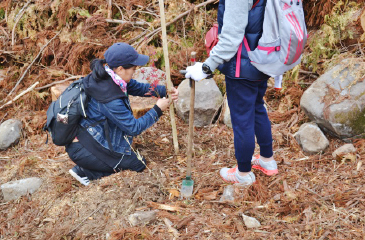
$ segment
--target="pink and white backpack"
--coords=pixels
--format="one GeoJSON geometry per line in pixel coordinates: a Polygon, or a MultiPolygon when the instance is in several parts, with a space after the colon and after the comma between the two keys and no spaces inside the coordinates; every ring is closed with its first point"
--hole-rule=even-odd
{"type": "Polygon", "coordinates": [[[307,31],[304,16],[303,6],[301,0],[267,0],[265,11],[263,26],[263,33],[259,41],[256,49],[252,50],[250,49],[246,39],[244,39],[244,44],[252,64],[260,71],[272,77],[278,76],[291,69],[300,63],[302,54],[307,38],[307,31]]]}

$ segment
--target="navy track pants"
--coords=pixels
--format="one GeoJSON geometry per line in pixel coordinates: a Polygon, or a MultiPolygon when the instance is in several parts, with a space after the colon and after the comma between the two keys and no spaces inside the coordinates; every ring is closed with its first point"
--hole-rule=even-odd
{"type": "Polygon", "coordinates": [[[260,149],[260,155],[268,158],[273,156],[271,124],[266,111],[263,98],[267,88],[267,80],[257,81],[242,80],[232,79],[226,76],[226,88],[228,103],[230,110],[232,124],[234,135],[234,142],[235,154],[237,161],[239,171],[243,172],[247,172],[251,171],[251,161],[255,148],[255,135],[260,149]]]}

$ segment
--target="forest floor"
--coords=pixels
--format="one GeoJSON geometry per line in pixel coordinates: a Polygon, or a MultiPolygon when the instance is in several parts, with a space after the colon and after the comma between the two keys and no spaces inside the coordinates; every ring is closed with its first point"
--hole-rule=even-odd
{"type": "MultiPolygon", "coordinates": [[[[356,140],[355,145],[358,151],[357,159],[353,161],[339,162],[332,157],[332,152],[345,143],[328,135],[330,145],[323,154],[305,156],[291,134],[296,132],[302,122],[307,120],[301,110],[297,109],[278,122],[272,122],[275,157],[278,164],[279,174],[269,177],[258,171],[254,170],[258,181],[248,188],[235,187],[235,200],[230,202],[220,202],[220,198],[227,184],[219,176],[219,168],[235,166],[232,129],[220,122],[201,128],[195,128],[193,164],[194,195],[190,200],[180,199],[179,192],[186,173],[187,124],[177,117],[177,124],[180,154],[174,154],[169,116],[165,114],[156,124],[135,139],[134,147],[148,160],[147,169],[140,173],[125,171],[94,181],[88,186],[83,186],[68,174],[68,170],[74,166],[62,147],[58,147],[51,143],[45,144],[46,134],[30,134],[22,138],[18,145],[0,153],[0,183],[30,177],[40,177],[43,181],[41,188],[35,193],[7,203],[0,203],[0,239],[262,239],[363,239],[365,214],[364,197],[364,168],[361,164],[365,156],[364,148],[365,140],[356,140]],[[127,217],[137,211],[148,211],[157,210],[156,220],[142,226],[132,227],[127,217]],[[256,218],[261,223],[261,227],[253,229],[246,228],[243,223],[242,214],[256,218]]],[[[271,117],[275,118],[281,103],[290,97],[294,99],[290,93],[294,91],[288,90],[286,96],[280,95],[272,88],[268,90],[266,100],[271,117]]],[[[43,121],[46,111],[27,111],[12,109],[14,117],[22,120],[29,119],[35,124],[43,121]]]]}
{"type": "MultiPolygon", "coordinates": [[[[279,174],[269,177],[254,169],[257,181],[250,187],[234,187],[235,201],[219,201],[228,184],[219,177],[221,167],[231,167],[236,164],[233,141],[233,131],[220,121],[203,128],[195,128],[193,162],[194,195],[189,199],[180,199],[179,195],[182,182],[185,177],[188,124],[176,118],[180,153],[174,154],[170,118],[167,113],[154,125],[134,140],[134,146],[147,160],[147,169],[140,173],[125,171],[92,182],[87,186],[80,185],[67,171],[75,165],[61,147],[46,143],[47,135],[41,130],[46,120],[46,110],[51,101],[50,84],[70,78],[74,79],[89,73],[89,63],[94,58],[102,58],[105,50],[113,43],[124,41],[135,47],[139,53],[149,55],[151,60],[148,66],[164,69],[158,1],[142,0],[57,0],[20,1],[2,0],[0,6],[0,106],[39,81],[37,88],[0,110],[0,123],[12,118],[20,120],[23,125],[23,134],[19,143],[0,153],[0,184],[29,177],[40,177],[44,182],[36,193],[5,203],[0,193],[0,240],[7,239],[190,239],[365,239],[365,180],[364,175],[365,139],[352,140],[357,151],[356,158],[338,161],[331,154],[346,142],[326,134],[331,144],[324,152],[312,155],[305,154],[293,136],[302,124],[309,121],[300,106],[300,99],[305,89],[332,64],[336,64],[343,57],[356,57],[362,62],[364,58],[364,45],[358,41],[363,33],[359,17],[364,8],[363,1],[349,2],[322,0],[303,1],[308,25],[311,29],[305,51],[307,55],[301,66],[285,75],[286,82],[282,92],[269,87],[265,99],[272,125],[274,156],[278,164],[279,174]],[[141,226],[132,226],[127,217],[138,211],[156,211],[156,219],[141,226]],[[241,214],[256,218],[262,225],[257,228],[246,228],[241,214]],[[114,18],[120,22],[109,22],[114,18]]],[[[178,70],[187,67],[191,51],[197,51],[198,61],[205,59],[204,35],[216,20],[218,1],[193,1],[165,0],[166,17],[172,80],[175,87],[183,80],[178,70]]],[[[224,95],[224,83],[222,75],[214,75],[217,84],[224,95]]]]}

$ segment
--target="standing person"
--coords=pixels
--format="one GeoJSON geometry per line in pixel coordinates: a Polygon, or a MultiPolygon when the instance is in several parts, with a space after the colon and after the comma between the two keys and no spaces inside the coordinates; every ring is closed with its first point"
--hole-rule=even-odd
{"type": "MultiPolygon", "coordinates": [[[[143,116],[137,119],[133,115],[130,105],[128,95],[143,96],[150,91],[151,85],[138,82],[132,78],[137,66],[144,66],[149,60],[149,56],[138,54],[136,50],[131,46],[125,43],[116,43],[107,49],[104,55],[105,59],[96,59],[92,61],[91,66],[92,72],[83,79],[85,92],[90,98],[86,112],[87,118],[83,118],[80,122],[80,127],[78,131],[77,138],[70,144],[66,146],[66,150],[69,156],[76,165],[68,172],[83,185],[88,185],[90,181],[127,169],[139,172],[145,168],[145,159],[138,159],[136,154],[131,149],[131,145],[134,137],[140,134],[155,123],[170,104],[170,100],[165,98],[166,94],[166,90],[165,86],[157,86],[155,89],[158,93],[152,91],[152,95],[163,97],[157,100],[156,105],[143,116]]],[[[178,96],[178,91],[174,88],[171,89],[171,100],[177,100],[178,96]]]]}
{"type": "Polygon", "coordinates": [[[228,182],[248,184],[255,182],[255,176],[251,170],[252,167],[260,170],[268,175],[272,175],[278,172],[276,163],[273,157],[271,125],[264,104],[263,98],[267,88],[267,81],[269,76],[257,70],[250,62],[243,41],[244,37],[246,38],[250,49],[255,49],[262,34],[263,28],[263,22],[266,0],[230,0],[226,2],[224,0],[220,0],[218,10],[218,22],[219,42],[212,50],[208,59],[203,63],[197,63],[193,66],[187,68],[186,78],[191,78],[198,81],[207,77],[217,68],[225,75],[228,104],[230,108],[234,137],[235,156],[237,160],[237,166],[230,168],[222,168],[219,173],[223,179],[228,182]],[[260,148],[260,156],[253,157],[255,146],[255,135],[260,148]]]}

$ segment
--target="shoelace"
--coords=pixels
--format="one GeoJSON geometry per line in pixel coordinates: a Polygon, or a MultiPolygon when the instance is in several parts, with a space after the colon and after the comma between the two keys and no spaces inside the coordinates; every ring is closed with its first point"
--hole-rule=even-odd
{"type": "Polygon", "coordinates": [[[90,181],[88,178],[89,177],[81,177],[82,181],[83,181],[88,184],[90,181]]]}
{"type": "Polygon", "coordinates": [[[227,179],[228,181],[237,183],[239,182],[235,175],[236,169],[237,171],[237,166],[233,168],[232,168],[227,171],[227,179]]]}
{"type": "Polygon", "coordinates": [[[251,162],[255,165],[260,165],[260,156],[258,155],[257,154],[251,162]]]}

